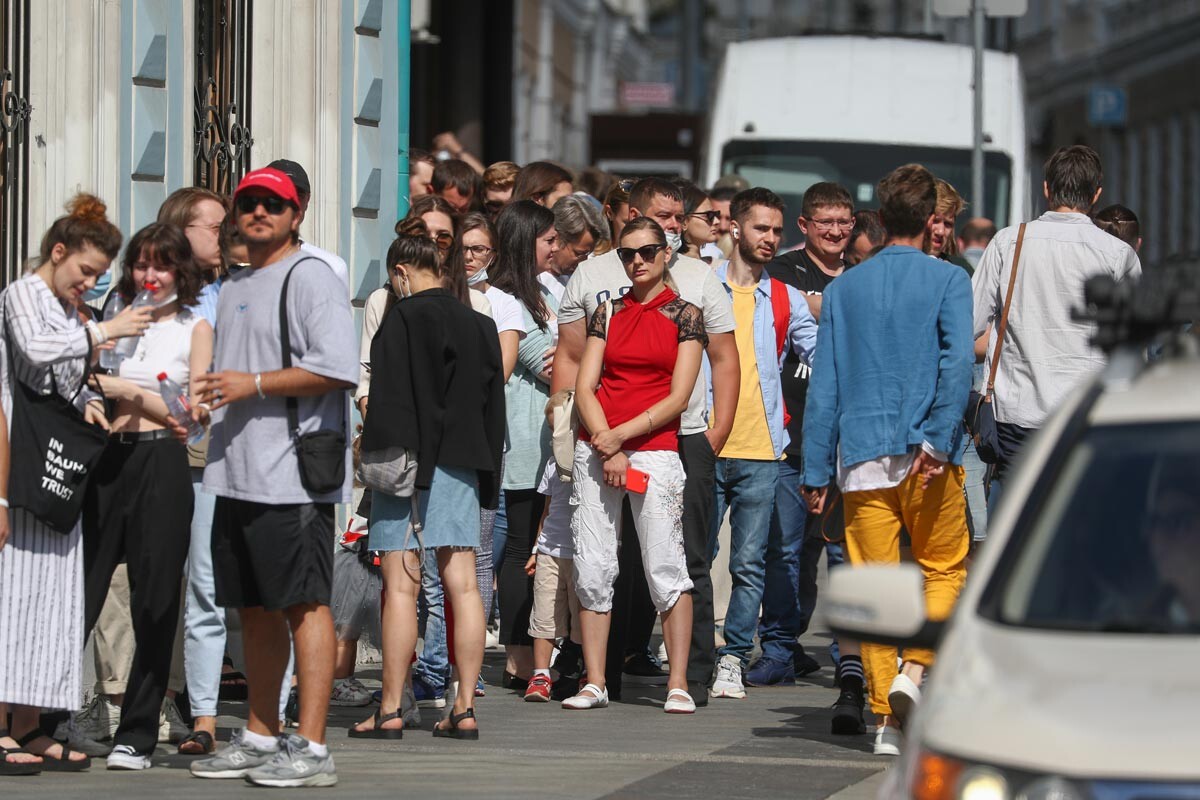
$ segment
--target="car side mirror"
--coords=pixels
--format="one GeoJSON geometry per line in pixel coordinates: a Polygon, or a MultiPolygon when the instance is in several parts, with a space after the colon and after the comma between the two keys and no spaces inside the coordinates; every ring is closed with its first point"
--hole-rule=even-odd
{"type": "Polygon", "coordinates": [[[834,634],[840,637],[903,648],[935,648],[944,628],[944,622],[932,622],[927,619],[924,592],[924,578],[919,568],[911,564],[881,565],[842,566],[831,571],[824,598],[825,618],[834,634]]]}

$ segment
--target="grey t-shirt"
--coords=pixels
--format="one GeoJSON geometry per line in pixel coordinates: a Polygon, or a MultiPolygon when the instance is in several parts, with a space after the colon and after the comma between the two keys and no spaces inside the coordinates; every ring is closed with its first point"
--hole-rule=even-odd
{"type": "MultiPolygon", "coordinates": [[[[288,315],[292,365],[316,374],[354,384],[358,376],[358,351],[350,305],[343,284],[324,262],[302,252],[259,269],[244,269],[225,281],[219,296],[214,348],[214,371],[271,372],[282,368],[279,316],[280,289],[290,268],[298,263],[288,286],[288,315]]],[[[341,490],[322,495],[311,494],[302,484],[293,440],[288,430],[285,398],[276,396],[260,399],[255,395],[214,411],[204,488],[215,495],[273,505],[320,502],[350,502],[351,464],[347,434],[346,480],[341,490]]],[[[298,417],[302,434],[321,429],[349,431],[347,390],[339,390],[318,396],[298,398],[298,417]]]]}
{"type": "MultiPolygon", "coordinates": [[[[608,300],[621,297],[633,287],[616,252],[612,251],[587,260],[579,265],[567,284],[558,312],[559,325],[591,318],[599,306],[608,300]]],[[[733,332],[735,326],[730,298],[710,266],[699,260],[688,257],[676,257],[668,267],[682,299],[702,309],[706,333],[713,334],[733,332]]],[[[680,434],[692,434],[702,432],[708,428],[707,383],[702,368],[687,407],[681,418],[680,434]]]]}

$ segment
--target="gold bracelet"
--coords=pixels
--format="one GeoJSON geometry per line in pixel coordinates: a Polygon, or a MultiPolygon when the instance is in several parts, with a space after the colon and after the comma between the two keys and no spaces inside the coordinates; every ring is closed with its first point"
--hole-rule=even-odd
{"type": "Polygon", "coordinates": [[[649,420],[647,435],[652,433],[654,426],[654,422],[652,416],[648,409],[644,412],[649,420]]]}

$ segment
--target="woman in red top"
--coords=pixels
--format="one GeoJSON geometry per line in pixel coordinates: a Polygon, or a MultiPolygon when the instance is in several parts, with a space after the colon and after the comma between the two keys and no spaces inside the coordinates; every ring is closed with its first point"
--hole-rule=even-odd
{"type": "Polygon", "coordinates": [[[687,692],[686,672],[692,622],[691,587],[682,538],[682,493],[685,476],[677,451],[678,424],[697,378],[706,337],[701,310],[677,297],[666,272],[666,237],[657,222],[641,216],[623,228],[617,252],[633,287],[623,298],[600,306],[593,315],[576,383],[575,403],[582,423],[581,438],[575,453],[572,532],[575,551],[575,586],[580,601],[584,657],[589,682],[577,695],[562,702],[565,709],[603,708],[608,702],[604,671],[614,583],[618,570],[617,531],[623,497],[628,490],[652,599],[661,616],[670,665],[666,712],[693,713],[696,705],[687,692]]]}

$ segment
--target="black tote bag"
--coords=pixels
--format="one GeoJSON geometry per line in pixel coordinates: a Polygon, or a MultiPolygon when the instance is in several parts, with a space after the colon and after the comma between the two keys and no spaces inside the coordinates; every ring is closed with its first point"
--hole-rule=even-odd
{"type": "MultiPolygon", "coordinates": [[[[24,510],[52,529],[63,534],[69,534],[79,522],[87,483],[92,470],[108,441],[108,433],[98,426],[89,423],[74,405],[59,394],[57,384],[51,368],[52,393],[44,396],[23,383],[18,377],[15,367],[14,346],[6,313],[4,329],[12,388],[12,412],[10,422],[10,468],[8,499],[11,506],[24,510]]],[[[90,371],[91,349],[90,340],[85,369],[76,396],[86,383],[90,371]]]]}

